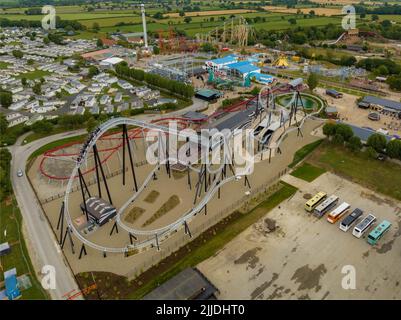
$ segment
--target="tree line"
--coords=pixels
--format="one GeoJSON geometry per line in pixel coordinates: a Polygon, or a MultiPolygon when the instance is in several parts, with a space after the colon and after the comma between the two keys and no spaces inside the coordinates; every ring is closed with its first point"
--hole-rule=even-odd
{"type": "Polygon", "coordinates": [[[192,98],[194,95],[194,90],[193,86],[180,82],[163,77],[155,74],[147,73],[140,69],[131,68],[130,69],[126,63],[123,62],[115,66],[115,70],[118,75],[121,75],[138,81],[145,82],[156,87],[162,88],[186,98],[192,98]]]}
{"type": "MultiPolygon", "coordinates": [[[[0,26],[5,28],[8,27],[32,28],[41,28],[42,24],[40,20],[38,21],[24,20],[26,19],[18,20],[11,20],[7,18],[1,18],[0,21],[0,26]]],[[[56,24],[57,28],[69,29],[78,30],[86,30],[86,27],[79,22],[74,20],[63,20],[58,16],[56,16],[56,24]]]]}
{"type": "Polygon", "coordinates": [[[11,180],[10,175],[10,167],[11,155],[7,148],[1,148],[0,151],[0,201],[3,201],[5,197],[11,194],[12,190],[11,180]]]}
{"type": "MultiPolygon", "coordinates": [[[[361,151],[363,147],[360,137],[355,136],[350,126],[341,123],[327,122],[323,127],[323,132],[326,137],[335,144],[348,147],[351,151],[357,152],[361,151]]],[[[384,135],[375,132],[374,134],[370,135],[366,143],[365,151],[369,157],[377,158],[378,154],[382,153],[387,155],[391,158],[401,160],[401,140],[395,139],[388,141],[384,135]]]]}

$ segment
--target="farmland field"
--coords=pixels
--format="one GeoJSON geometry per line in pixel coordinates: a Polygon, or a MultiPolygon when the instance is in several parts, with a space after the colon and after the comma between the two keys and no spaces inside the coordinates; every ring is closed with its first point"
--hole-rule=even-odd
{"type": "Polygon", "coordinates": [[[342,15],[341,8],[319,8],[315,7],[303,8],[292,8],[273,6],[264,6],[263,8],[272,12],[293,13],[297,13],[298,9],[299,10],[304,14],[308,14],[312,9],[314,11],[316,15],[327,15],[325,16],[342,15]]]}
{"type": "MultiPolygon", "coordinates": [[[[241,9],[236,9],[232,10],[221,10],[207,11],[189,12],[185,13],[185,16],[211,16],[215,15],[234,14],[240,14],[252,12],[255,12],[255,10],[241,9]]],[[[179,17],[179,13],[169,13],[164,15],[164,16],[172,18],[179,17]]]]}

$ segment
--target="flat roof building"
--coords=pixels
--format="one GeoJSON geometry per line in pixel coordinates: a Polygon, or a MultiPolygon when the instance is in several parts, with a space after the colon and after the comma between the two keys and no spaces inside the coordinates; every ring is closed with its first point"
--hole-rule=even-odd
{"type": "MultiPolygon", "coordinates": [[[[352,130],[355,136],[359,137],[360,138],[362,143],[366,143],[370,136],[377,133],[381,133],[374,130],[367,128],[359,127],[348,123],[344,123],[340,121],[336,121],[339,123],[342,123],[348,125],[352,130]]],[[[393,137],[386,135],[383,134],[383,135],[386,139],[388,143],[393,137]]]]}
{"type": "Polygon", "coordinates": [[[196,97],[203,100],[210,101],[220,98],[222,95],[223,94],[219,91],[210,89],[197,89],[195,93],[195,97],[196,97]]]}
{"type": "Polygon", "coordinates": [[[387,111],[399,113],[401,112],[401,102],[399,102],[382,98],[380,98],[373,96],[365,96],[358,104],[358,106],[362,108],[367,106],[373,109],[377,109],[379,108],[387,111]]]}
{"type": "Polygon", "coordinates": [[[169,280],[152,291],[143,298],[145,300],[215,300],[218,289],[198,270],[194,268],[187,268],[169,280]]]}

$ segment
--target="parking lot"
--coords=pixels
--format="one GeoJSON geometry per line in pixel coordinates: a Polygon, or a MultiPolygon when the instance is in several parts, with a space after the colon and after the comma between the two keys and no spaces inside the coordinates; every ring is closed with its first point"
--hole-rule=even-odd
{"type": "Polygon", "coordinates": [[[220,291],[219,299],[401,299],[401,239],[401,203],[385,197],[330,173],[326,173],[310,183],[288,175],[282,179],[300,189],[295,195],[271,211],[261,220],[249,228],[232,241],[213,257],[197,266],[220,291]],[[328,195],[335,194],[340,198],[339,204],[346,200],[351,206],[351,211],[357,207],[364,210],[363,217],[372,212],[377,218],[376,224],[372,227],[359,239],[352,235],[353,227],[345,233],[339,229],[339,224],[342,219],[333,225],[327,222],[327,214],[320,219],[304,211],[305,200],[319,191],[325,191],[328,195]],[[366,240],[367,234],[385,218],[393,224],[376,246],[369,245],[366,240]],[[342,281],[346,274],[341,272],[344,266],[351,266],[355,268],[356,289],[343,289],[342,281]],[[278,228],[270,234],[266,232],[265,217],[275,220],[278,228]]]}

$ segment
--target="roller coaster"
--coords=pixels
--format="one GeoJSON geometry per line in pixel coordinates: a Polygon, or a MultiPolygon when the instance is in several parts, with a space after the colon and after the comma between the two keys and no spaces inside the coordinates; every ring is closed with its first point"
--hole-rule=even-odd
{"type": "MultiPolygon", "coordinates": [[[[86,246],[102,252],[106,257],[106,253],[121,253],[127,256],[153,248],[160,249],[160,243],[181,229],[191,237],[189,224],[201,210],[207,211],[207,205],[216,193],[220,194],[220,189],[226,184],[237,179],[237,175],[232,164],[233,155],[229,153],[225,155],[228,164],[223,164],[213,170],[211,165],[203,164],[198,168],[190,163],[180,163],[188,168],[188,180],[192,169],[198,176],[193,207],[183,214],[175,221],[160,228],[149,230],[143,230],[132,228],[122,222],[122,217],[129,205],[137,199],[149,183],[154,180],[161,167],[165,166],[170,177],[170,162],[181,160],[168,154],[168,148],[159,138],[159,157],[157,163],[139,187],[132,156],[131,139],[145,138],[145,133],[150,131],[155,132],[159,135],[164,134],[173,135],[194,141],[198,141],[200,146],[204,143],[197,133],[190,134],[179,129],[173,129],[162,124],[173,120],[181,122],[181,128],[188,126],[188,119],[180,117],[159,119],[153,122],[149,122],[128,118],[119,117],[111,119],[103,123],[90,134],[75,159],[75,165],[69,177],[63,202],[61,208],[57,228],[60,232],[59,243],[63,249],[68,237],[73,255],[74,251],[73,234],[82,244],[79,258],[86,253],[86,246]],[[122,126],[122,141],[115,147],[108,150],[113,152],[121,147],[123,151],[123,186],[125,182],[125,153],[127,148],[135,188],[134,192],[117,211],[111,231],[110,236],[120,227],[129,235],[130,244],[117,247],[109,247],[97,244],[87,239],[75,225],[69,211],[69,200],[75,181],[79,179],[80,189],[84,204],[91,195],[84,178],[85,173],[96,171],[99,197],[102,198],[100,185],[103,180],[110,204],[112,200],[102,165],[111,155],[101,161],[97,147],[97,142],[111,137],[108,131],[117,126],[122,126]],[[81,169],[89,154],[93,155],[96,166],[83,173],[81,169]],[[204,197],[197,201],[201,195],[204,185],[204,197]],[[134,126],[133,130],[128,130],[128,126],[134,126]],[[160,153],[165,155],[161,161],[160,153]],[[64,221],[67,225],[64,231],[64,221]]],[[[266,127],[257,134],[251,136],[258,144],[256,150],[251,150],[254,155],[252,160],[256,163],[271,158],[272,151],[281,153],[280,146],[286,135],[295,130],[302,136],[301,129],[307,118],[314,118],[321,108],[308,114],[304,108],[299,89],[285,85],[272,87],[267,86],[261,90],[259,94],[245,101],[240,102],[226,109],[217,111],[208,117],[206,122],[210,122],[228,112],[246,112],[251,119],[249,126],[259,125],[263,119],[266,127]],[[293,91],[293,97],[286,107],[274,104],[274,93],[293,91]],[[274,121],[277,125],[273,136],[268,141],[264,141],[263,136],[266,128],[271,127],[274,121]]],[[[208,151],[212,152],[235,135],[235,129],[228,136],[212,144],[207,144],[208,151]]],[[[249,179],[245,174],[245,186],[250,187],[249,179]]],[[[53,149],[45,156],[50,157],[54,153],[53,149]]],[[[88,222],[87,211],[85,216],[88,222]]]]}

